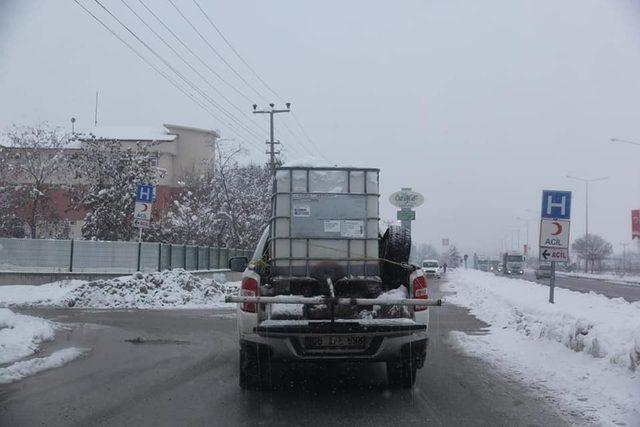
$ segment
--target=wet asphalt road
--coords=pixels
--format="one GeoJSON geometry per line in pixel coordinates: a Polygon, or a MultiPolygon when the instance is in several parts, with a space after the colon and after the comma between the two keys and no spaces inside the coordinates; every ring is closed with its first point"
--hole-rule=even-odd
{"type": "MultiPolygon", "coordinates": [[[[593,292],[604,295],[611,298],[623,298],[630,302],[640,301],[640,285],[625,284],[609,282],[601,280],[569,277],[557,275],[555,285],[559,287],[581,292],[593,292]]],[[[544,278],[537,280],[533,272],[527,272],[523,275],[525,279],[547,285],[549,284],[549,278],[544,278]]]]}
{"type": "Polygon", "coordinates": [[[273,371],[273,390],[262,392],[241,391],[238,385],[235,320],[229,311],[195,310],[110,311],[62,310],[30,310],[29,313],[53,319],[66,325],[53,343],[42,348],[44,353],[71,346],[91,348],[88,355],[61,368],[51,370],[12,384],[0,386],[0,425],[5,426],[175,425],[294,425],[343,426],[434,425],[548,426],[567,425],[563,419],[525,384],[510,380],[482,361],[459,353],[448,342],[448,333],[454,330],[481,335],[485,325],[459,307],[431,308],[431,339],[425,367],[419,371],[415,391],[387,389],[384,364],[279,367],[273,371]],[[126,342],[137,337],[145,338],[145,343],[126,342]]]}

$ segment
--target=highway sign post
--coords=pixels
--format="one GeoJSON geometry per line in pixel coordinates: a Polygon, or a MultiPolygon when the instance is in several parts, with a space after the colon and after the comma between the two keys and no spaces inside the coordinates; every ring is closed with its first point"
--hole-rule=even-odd
{"type": "Polygon", "coordinates": [[[411,221],[415,220],[416,216],[413,208],[420,206],[424,203],[424,198],[421,194],[411,190],[411,188],[402,188],[401,190],[390,195],[389,199],[390,203],[400,209],[397,213],[397,219],[401,221],[401,226],[411,231],[411,221]]]}
{"type": "Polygon", "coordinates": [[[541,216],[539,247],[540,261],[545,261],[550,262],[550,285],[549,302],[554,304],[555,272],[556,262],[569,262],[570,225],[571,203],[571,192],[567,191],[563,191],[543,190],[541,216]]]}

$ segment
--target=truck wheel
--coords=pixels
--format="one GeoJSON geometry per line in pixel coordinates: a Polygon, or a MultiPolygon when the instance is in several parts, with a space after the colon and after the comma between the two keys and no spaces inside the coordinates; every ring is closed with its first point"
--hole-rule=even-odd
{"type": "Polygon", "coordinates": [[[412,363],[408,360],[403,358],[401,361],[391,361],[387,362],[387,376],[389,387],[407,388],[411,388],[415,383],[417,371],[417,363],[412,363]]]}
{"type": "Polygon", "coordinates": [[[260,356],[259,351],[257,346],[245,344],[241,344],[239,362],[239,384],[242,389],[255,390],[265,389],[268,384],[269,374],[271,368],[266,358],[260,356]]]}
{"type": "MultiPolygon", "coordinates": [[[[411,235],[408,229],[398,226],[390,226],[384,234],[380,242],[380,259],[387,260],[396,263],[408,263],[411,249],[411,235]]],[[[398,265],[389,262],[381,261],[380,266],[381,279],[388,289],[397,287],[402,284],[406,285],[408,283],[409,271],[398,265]]]]}

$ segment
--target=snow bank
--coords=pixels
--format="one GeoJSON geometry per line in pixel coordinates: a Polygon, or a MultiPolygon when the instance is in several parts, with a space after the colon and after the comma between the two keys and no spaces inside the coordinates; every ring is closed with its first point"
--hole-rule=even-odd
{"type": "Polygon", "coordinates": [[[0,286],[0,307],[27,306],[62,306],[65,299],[74,289],[86,283],[86,281],[78,280],[64,280],[41,285],[16,285],[0,286]]]}
{"type": "Polygon", "coordinates": [[[533,339],[541,338],[559,342],[572,350],[607,360],[612,364],[634,371],[640,364],[640,303],[630,303],[620,298],[612,299],[593,293],[586,294],[559,288],[555,290],[555,304],[548,303],[548,287],[524,280],[505,278],[482,272],[467,270],[458,270],[450,277],[451,283],[449,288],[458,292],[447,300],[470,308],[474,315],[496,327],[512,329],[533,339]]]}
{"type": "Polygon", "coordinates": [[[5,368],[0,368],[0,384],[5,384],[10,383],[52,368],[60,367],[69,362],[79,357],[87,351],[86,349],[80,349],[72,347],[57,351],[49,356],[41,358],[35,358],[15,363],[5,368]]]}
{"type": "Polygon", "coordinates": [[[593,293],[587,294],[556,288],[556,304],[548,304],[548,287],[519,279],[512,279],[472,270],[456,270],[450,274],[445,289],[457,292],[446,300],[469,308],[476,317],[490,324],[488,335],[469,335],[459,332],[452,332],[453,342],[469,353],[485,358],[512,376],[519,377],[534,391],[543,395],[545,399],[558,405],[566,415],[580,418],[599,425],[615,424],[640,425],[638,402],[640,394],[640,377],[638,371],[640,356],[640,303],[629,303],[622,299],[612,299],[593,293]]]}
{"type": "Polygon", "coordinates": [[[147,308],[180,307],[188,308],[201,307],[224,306],[224,295],[237,293],[238,283],[232,282],[223,284],[210,279],[201,279],[184,270],[180,269],[146,274],[140,273],[107,280],[100,280],[87,282],[79,281],[58,282],[39,286],[0,286],[0,306],[45,306],[91,308],[147,308]]]}
{"type": "Polygon", "coordinates": [[[611,282],[618,283],[634,285],[640,285],[640,276],[628,275],[618,275],[610,273],[596,274],[585,273],[575,272],[556,272],[557,276],[562,276],[591,279],[611,282]]]}
{"type": "Polygon", "coordinates": [[[14,313],[10,310],[5,308],[0,308],[0,364],[4,364],[12,362],[31,355],[37,352],[39,345],[43,342],[53,340],[55,332],[55,324],[44,319],[14,313]]]}

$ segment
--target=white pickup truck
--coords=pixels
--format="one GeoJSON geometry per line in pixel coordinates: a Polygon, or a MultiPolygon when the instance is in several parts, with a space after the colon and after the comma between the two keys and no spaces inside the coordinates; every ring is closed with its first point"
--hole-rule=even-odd
{"type": "Polygon", "coordinates": [[[428,306],[438,306],[442,302],[428,299],[426,278],[421,269],[408,264],[410,237],[408,231],[399,227],[390,227],[381,237],[378,227],[378,169],[285,167],[276,171],[272,203],[272,219],[266,227],[251,260],[237,256],[229,261],[230,270],[243,272],[240,295],[227,297],[227,302],[238,302],[237,320],[240,350],[240,387],[258,389],[269,386],[272,363],[280,363],[336,361],[386,362],[388,380],[391,386],[410,387],[414,384],[417,370],[424,365],[428,340],[427,331],[429,317],[428,306]]]}

